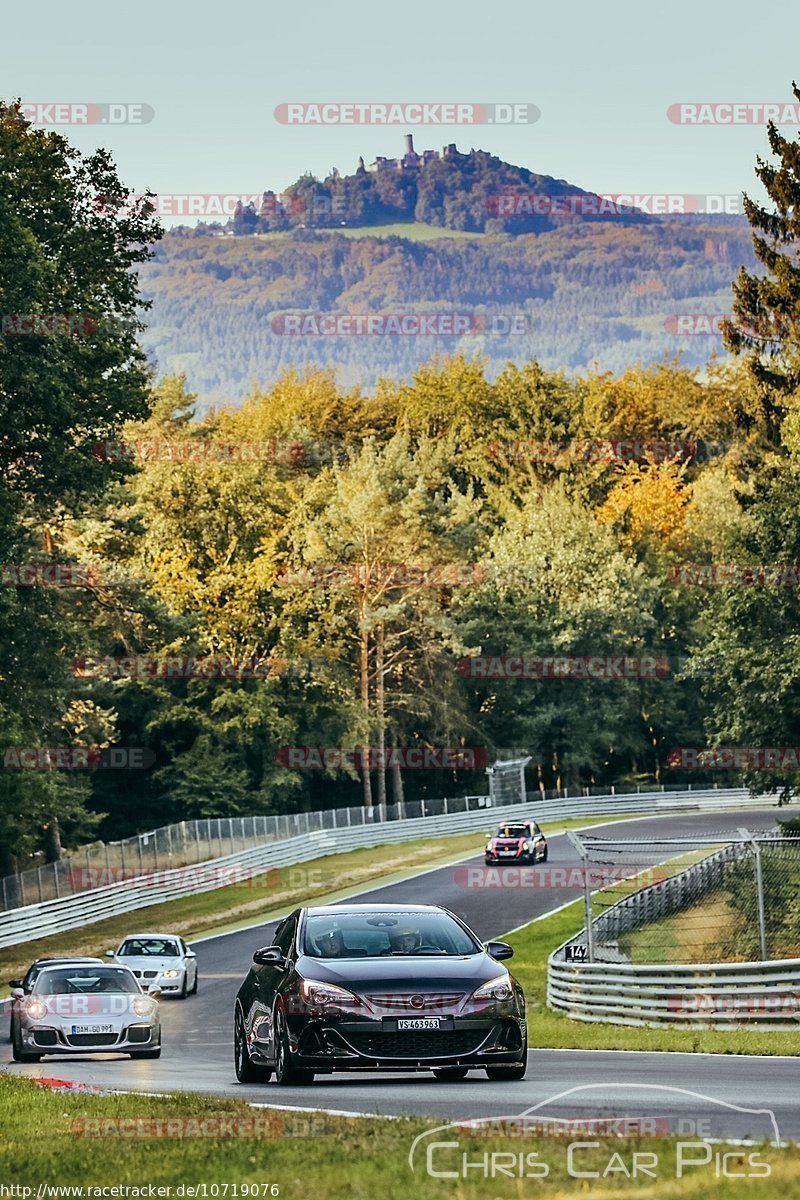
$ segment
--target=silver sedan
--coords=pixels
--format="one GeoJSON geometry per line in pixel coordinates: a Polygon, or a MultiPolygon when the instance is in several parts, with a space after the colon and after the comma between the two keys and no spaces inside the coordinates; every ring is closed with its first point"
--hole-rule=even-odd
{"type": "Polygon", "coordinates": [[[45,968],[38,975],[29,994],[19,1001],[19,1020],[13,1043],[13,1059],[18,1062],[38,1062],[43,1055],[89,1054],[103,1052],[130,1054],[131,1058],[159,1058],[161,1051],[161,1030],[158,1003],[161,989],[154,987],[144,990],[128,967],[102,964],[96,966],[75,963],[45,968]]]}

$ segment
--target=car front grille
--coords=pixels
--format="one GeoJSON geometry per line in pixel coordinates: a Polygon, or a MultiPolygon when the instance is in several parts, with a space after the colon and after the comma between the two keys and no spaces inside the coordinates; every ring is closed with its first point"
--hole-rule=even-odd
{"type": "Polygon", "coordinates": [[[66,1038],[67,1044],[73,1047],[100,1046],[111,1046],[116,1044],[118,1040],[118,1036],[115,1032],[110,1034],[86,1034],[68,1035],[66,1038]]]}
{"type": "Polygon", "coordinates": [[[407,993],[381,994],[369,994],[365,997],[374,1008],[397,1011],[419,1012],[434,1009],[438,1010],[457,1007],[464,997],[465,993],[434,993],[422,995],[418,993],[409,992],[407,993]],[[412,999],[423,1002],[412,1003],[412,999]]]}
{"type": "Polygon", "coordinates": [[[485,1039],[485,1032],[465,1031],[425,1031],[358,1033],[348,1034],[347,1039],[355,1050],[361,1054],[378,1059],[393,1058],[422,1059],[427,1058],[433,1059],[455,1057],[474,1053],[485,1039]]]}

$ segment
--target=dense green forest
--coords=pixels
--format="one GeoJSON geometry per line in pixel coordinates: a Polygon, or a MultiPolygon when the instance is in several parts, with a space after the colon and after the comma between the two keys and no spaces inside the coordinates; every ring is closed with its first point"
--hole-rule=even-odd
{"type": "MultiPolygon", "coordinates": [[[[185,817],[270,812],[470,793],[486,786],[481,763],[505,747],[525,748],[542,787],[687,781],[670,750],[708,745],[791,746],[798,728],[797,587],[698,586],[695,563],[800,563],[800,362],[797,282],[776,248],[797,237],[791,167],[774,181],[778,216],[749,210],[761,275],[741,271],[733,286],[738,324],[724,335],[739,356],[695,369],[679,361],[576,372],[549,369],[531,352],[516,366],[466,352],[418,362],[407,380],[380,369],[374,386],[343,385],[323,362],[264,376],[242,405],[200,406],[184,374],[152,375],[139,344],[137,275],[154,298],[160,282],[207,338],[214,297],[227,297],[216,354],[243,377],[258,373],[257,344],[241,340],[257,294],[268,313],[282,304],[366,306],[380,276],[383,305],[408,303],[412,281],[425,279],[441,302],[480,305],[494,286],[481,242],[423,244],[337,239],[304,230],[272,240],[174,235],[148,264],[160,232],[145,201],[122,214],[93,203],[121,186],[107,154],[83,157],[58,135],[30,128],[14,108],[0,108],[0,289],[4,313],[89,313],[94,319],[76,334],[21,337],[12,322],[0,336],[2,571],[0,591],[0,870],[99,833],[110,838],[185,817]],[[461,749],[477,765],[420,770],[298,765],[291,751],[305,747],[461,749]],[[655,661],[659,669],[612,677],[507,677],[468,666],[488,658],[655,661]],[[27,770],[19,751],[61,745],[96,750],[135,746],[147,751],[147,769],[27,770]],[[152,664],[212,657],[219,670],[175,672],[152,664]],[[54,564],[75,564],[72,586],[54,586],[54,564]],[[609,452],[609,440],[638,447],[609,452]]],[[[503,273],[494,298],[513,304],[536,288],[544,300],[556,274],[601,311],[606,282],[624,260],[631,307],[650,301],[624,227],[582,225],[493,243],[503,273]]],[[[712,270],[721,290],[740,254],[705,256],[706,231],[683,226],[681,256],[664,225],[637,228],[649,264],[678,290],[683,272],[712,270]]],[[[778,771],[743,772],[756,788],[793,783],[778,771]]],[[[729,782],[743,773],[708,770],[691,777],[729,782]]],[[[148,336],[166,336],[157,317],[148,336]]]]}
{"type": "Polygon", "coordinates": [[[687,365],[703,365],[723,344],[710,325],[688,334],[674,328],[672,314],[727,314],[731,308],[730,280],[740,264],[752,268],[754,260],[746,219],[676,218],[631,225],[619,217],[601,222],[580,220],[540,234],[499,234],[418,242],[398,237],[352,237],[307,229],[241,238],[179,228],[167,234],[141,273],[143,294],[153,302],[142,344],[164,373],[186,373],[188,384],[207,404],[237,402],[255,386],[269,386],[288,368],[331,367],[340,386],[372,389],[381,375],[409,380],[419,364],[438,354],[484,355],[492,378],[510,361],[520,366],[534,358],[547,369],[621,371],[636,360],[646,364],[680,352],[687,365]],[[433,336],[294,336],[282,331],[280,318],[287,313],[455,313],[475,318],[464,333],[433,336]]]}

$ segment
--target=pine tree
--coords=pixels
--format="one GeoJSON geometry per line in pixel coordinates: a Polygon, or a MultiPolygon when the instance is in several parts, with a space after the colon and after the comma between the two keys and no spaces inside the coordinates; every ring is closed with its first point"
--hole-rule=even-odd
{"type": "MultiPolygon", "coordinates": [[[[774,212],[744,195],[744,210],[753,231],[752,237],[755,255],[767,272],[756,276],[742,266],[733,284],[735,320],[723,323],[724,343],[735,354],[745,353],[748,370],[755,387],[757,411],[742,413],[742,424],[747,427],[763,422],[774,435],[791,397],[800,386],[800,275],[800,140],[786,140],[771,120],[766,129],[771,152],[780,161],[778,166],[758,158],[755,172],[773,204],[774,212]]],[[[800,91],[793,81],[793,93],[800,102],[800,91]]]]}

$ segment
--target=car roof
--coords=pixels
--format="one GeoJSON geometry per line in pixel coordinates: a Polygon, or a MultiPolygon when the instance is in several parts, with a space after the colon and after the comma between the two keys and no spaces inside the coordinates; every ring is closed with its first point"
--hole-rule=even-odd
{"type": "Polygon", "coordinates": [[[309,906],[304,910],[309,914],[334,914],[371,912],[402,913],[411,911],[436,913],[447,912],[441,906],[421,903],[411,902],[407,903],[346,904],[309,906]]]}
{"type": "Polygon", "coordinates": [[[30,966],[36,966],[40,964],[49,964],[53,965],[57,964],[80,963],[104,963],[104,960],[98,957],[84,956],[44,956],[35,960],[30,966]]]}
{"type": "Polygon", "coordinates": [[[180,935],[174,933],[158,932],[136,932],[125,935],[121,940],[122,942],[135,939],[146,939],[150,938],[160,940],[180,940],[180,935]]]}
{"type": "Polygon", "coordinates": [[[102,960],[93,960],[89,962],[82,962],[75,960],[66,960],[60,963],[52,962],[42,970],[61,970],[72,966],[77,967],[82,967],[96,965],[108,971],[125,971],[132,975],[134,974],[127,965],[110,962],[106,962],[102,960]]]}

